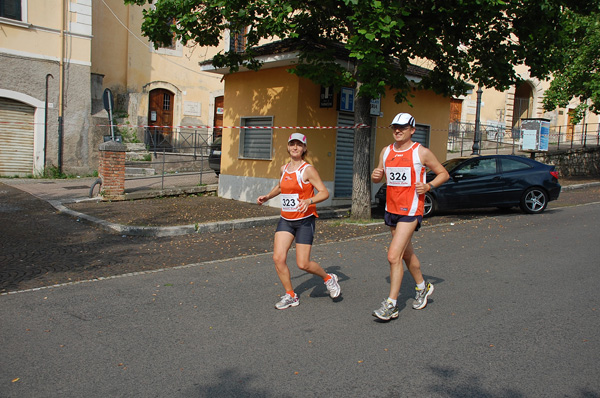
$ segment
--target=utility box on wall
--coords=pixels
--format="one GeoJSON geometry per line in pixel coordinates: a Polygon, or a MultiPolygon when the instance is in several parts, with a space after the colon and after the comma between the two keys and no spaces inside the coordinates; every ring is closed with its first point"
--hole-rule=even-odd
{"type": "Polygon", "coordinates": [[[521,149],[525,151],[547,151],[549,147],[549,134],[550,120],[546,119],[537,118],[535,119],[522,119],[521,126],[522,136],[521,145],[521,149]]]}

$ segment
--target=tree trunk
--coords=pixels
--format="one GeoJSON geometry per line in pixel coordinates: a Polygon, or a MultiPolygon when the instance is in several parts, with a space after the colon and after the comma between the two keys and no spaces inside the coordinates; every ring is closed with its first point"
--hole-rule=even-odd
{"type": "Polygon", "coordinates": [[[358,95],[355,102],[355,124],[362,124],[369,127],[355,129],[354,142],[353,190],[352,195],[351,219],[371,219],[371,190],[370,171],[371,163],[370,159],[371,133],[370,99],[358,95]]]}

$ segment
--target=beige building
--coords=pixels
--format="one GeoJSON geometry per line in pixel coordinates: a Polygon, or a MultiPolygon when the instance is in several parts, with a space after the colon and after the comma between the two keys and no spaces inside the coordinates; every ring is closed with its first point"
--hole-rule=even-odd
{"type": "Polygon", "coordinates": [[[93,148],[88,136],[90,107],[90,79],[92,28],[92,9],[91,0],[2,0],[0,19],[0,175],[8,176],[40,174],[46,166],[64,166],[65,171],[76,173],[86,173],[90,171],[90,161],[93,148]]]}
{"type": "Polygon", "coordinates": [[[146,126],[150,126],[152,132],[158,131],[158,135],[171,143],[179,139],[184,132],[195,132],[201,135],[204,143],[211,143],[213,135],[220,133],[207,126],[221,125],[223,104],[223,85],[219,77],[199,70],[198,63],[212,57],[219,50],[225,49],[226,39],[222,48],[202,48],[182,45],[174,40],[171,46],[155,49],[153,44],[141,35],[141,25],[143,21],[142,8],[138,6],[125,6],[122,0],[92,0],[94,12],[93,17],[92,66],[93,110],[103,116],[102,95],[104,89],[110,88],[116,100],[115,106],[119,124],[129,122],[141,142],[148,139],[146,126]],[[176,126],[173,129],[151,126],[176,126]]]}
{"type": "MultiPolygon", "coordinates": [[[[566,108],[561,108],[548,112],[543,109],[543,102],[545,91],[550,87],[550,81],[541,81],[530,76],[527,67],[517,67],[517,71],[523,82],[518,86],[512,86],[509,90],[502,92],[492,89],[482,89],[480,110],[481,114],[480,119],[481,123],[492,128],[497,126],[500,131],[505,131],[505,138],[510,138],[513,130],[518,131],[521,126],[521,120],[527,118],[540,118],[549,120],[551,133],[557,140],[560,136],[561,141],[569,140],[574,134],[580,134],[585,130],[598,132],[599,116],[591,112],[587,112],[586,118],[577,124],[573,124],[570,111],[576,108],[580,102],[574,98],[566,108]]],[[[453,108],[451,112],[451,120],[472,124],[475,122],[477,106],[477,86],[468,95],[453,100],[453,108]]]]}
{"type": "MultiPolygon", "coordinates": [[[[198,63],[213,56],[219,49],[185,47],[175,41],[170,47],[157,49],[141,34],[142,8],[137,6],[125,6],[122,0],[2,0],[0,23],[0,140],[0,175],[7,176],[41,174],[45,167],[56,167],[68,174],[91,174],[98,168],[98,146],[111,132],[103,102],[103,91],[110,89],[115,100],[113,115],[121,125],[116,132],[143,141],[147,138],[147,126],[175,126],[175,128],[153,127],[153,131],[170,143],[177,140],[185,131],[197,133],[205,143],[211,142],[214,134],[219,134],[220,130],[207,127],[222,124],[223,104],[223,85],[218,76],[200,71],[198,63]]],[[[227,36],[221,49],[228,49],[229,40],[227,36]]]]}

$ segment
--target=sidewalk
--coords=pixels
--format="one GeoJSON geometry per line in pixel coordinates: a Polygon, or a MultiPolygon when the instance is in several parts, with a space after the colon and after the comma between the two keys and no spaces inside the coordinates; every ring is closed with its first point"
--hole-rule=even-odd
{"type": "MultiPolygon", "coordinates": [[[[218,232],[271,225],[279,216],[279,209],[215,197],[205,198],[202,203],[186,204],[185,198],[176,198],[180,196],[218,191],[218,181],[213,172],[201,176],[208,185],[199,185],[199,173],[193,173],[170,176],[163,181],[158,177],[126,179],[125,192],[129,200],[118,202],[100,202],[95,205],[99,198],[90,198],[91,187],[97,179],[93,177],[63,180],[25,179],[1,179],[0,182],[15,187],[49,203],[57,210],[80,221],[95,224],[111,232],[129,236],[151,236],[160,237],[185,235],[195,233],[205,233],[218,232]],[[190,218],[179,217],[171,212],[169,222],[155,222],[139,216],[151,212],[158,214],[163,213],[170,207],[179,208],[178,211],[190,213],[190,218]],[[110,218],[126,219],[128,222],[116,222],[110,218]],[[162,197],[161,202],[155,202],[152,198],[162,197]],[[121,217],[114,217],[117,212],[121,217]]],[[[600,178],[577,177],[560,179],[564,191],[600,185],[600,178]]],[[[343,217],[349,213],[349,206],[339,208],[318,208],[321,219],[343,217]]]]}
{"type": "MultiPolygon", "coordinates": [[[[130,213],[124,218],[134,218],[138,214],[153,210],[157,212],[168,207],[167,202],[178,201],[183,204],[186,198],[176,198],[177,196],[216,192],[218,188],[218,181],[214,173],[203,174],[203,180],[209,185],[199,185],[199,173],[193,173],[170,176],[162,182],[160,177],[150,177],[126,179],[125,184],[126,201],[116,202],[100,202],[97,207],[88,204],[98,202],[98,197],[90,197],[90,190],[97,178],[92,177],[64,180],[20,179],[1,179],[0,181],[48,202],[57,210],[74,218],[79,221],[93,223],[111,232],[131,236],[153,236],[158,237],[217,232],[271,225],[279,218],[280,210],[276,208],[214,197],[206,198],[205,202],[210,202],[211,206],[202,207],[190,205],[193,209],[188,208],[189,212],[213,212],[206,223],[199,217],[191,218],[188,222],[182,221],[180,225],[153,225],[147,220],[140,220],[141,225],[128,225],[107,220],[107,212],[116,208],[123,213],[130,213]],[[153,203],[152,199],[157,197],[168,198],[159,203],[153,203]]],[[[319,218],[324,219],[340,217],[348,214],[349,208],[319,208],[319,218]]],[[[93,191],[97,195],[98,187],[93,191]]]]}

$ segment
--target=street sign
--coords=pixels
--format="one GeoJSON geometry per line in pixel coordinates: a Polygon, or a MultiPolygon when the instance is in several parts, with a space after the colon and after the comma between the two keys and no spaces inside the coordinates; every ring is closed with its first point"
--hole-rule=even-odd
{"type": "Polygon", "coordinates": [[[105,110],[108,112],[109,121],[112,139],[115,140],[113,121],[113,116],[112,116],[114,105],[114,100],[112,92],[110,89],[106,88],[104,91],[103,96],[103,102],[105,110]]]}
{"type": "Polygon", "coordinates": [[[354,112],[354,89],[352,88],[343,87],[341,88],[340,103],[340,111],[354,112]]]}

